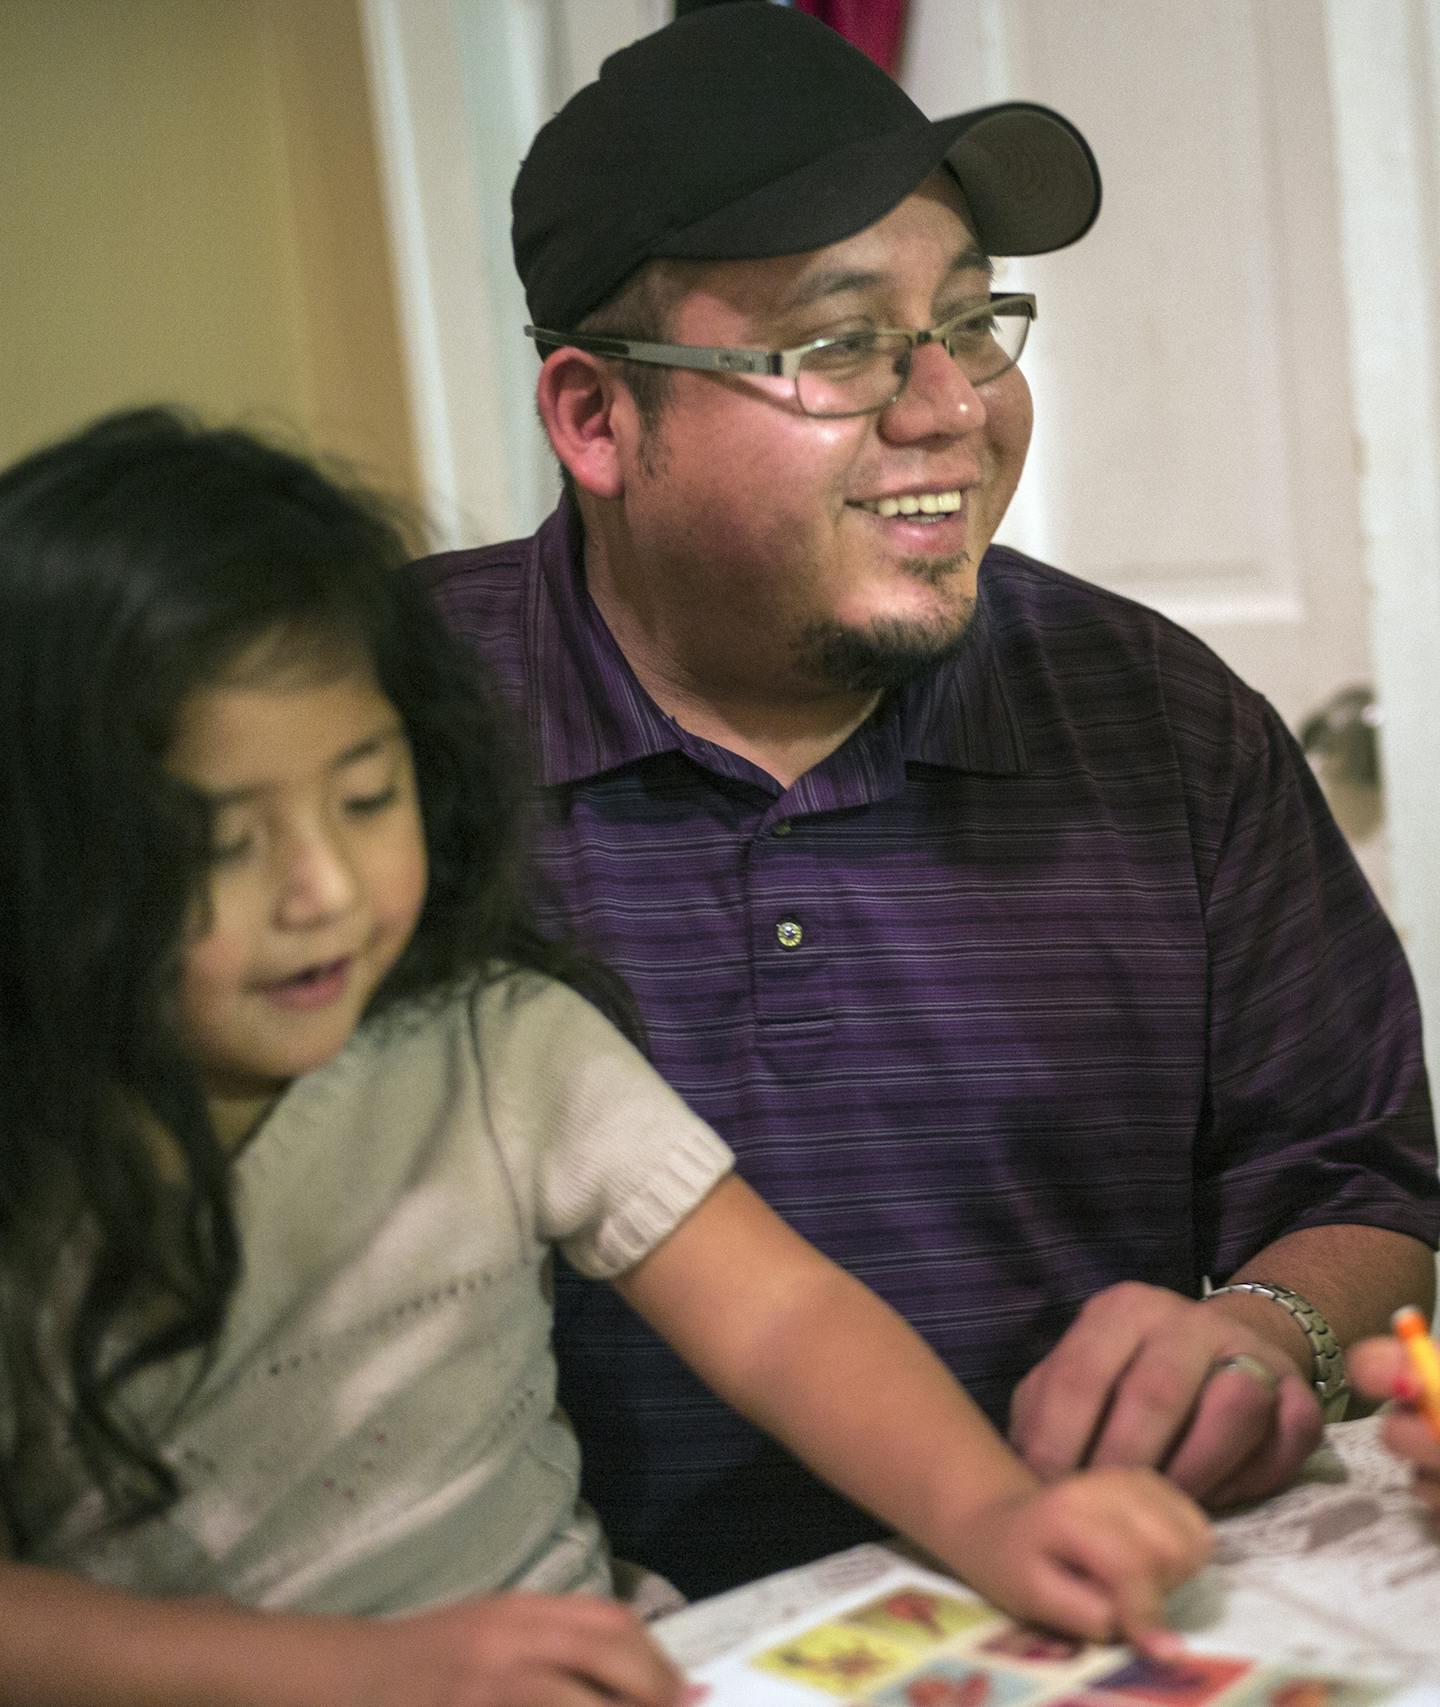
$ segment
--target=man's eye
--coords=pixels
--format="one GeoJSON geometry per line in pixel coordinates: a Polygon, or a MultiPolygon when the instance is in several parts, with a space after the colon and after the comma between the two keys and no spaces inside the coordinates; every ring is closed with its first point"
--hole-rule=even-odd
{"type": "Polygon", "coordinates": [[[834,339],[818,349],[808,353],[804,362],[805,368],[818,373],[837,373],[860,366],[874,358],[878,347],[876,334],[870,332],[859,332],[834,339]]]}
{"type": "Polygon", "coordinates": [[[996,316],[987,313],[961,322],[951,329],[945,341],[951,352],[979,349],[993,342],[999,330],[999,322],[996,316]]]}
{"type": "Polygon", "coordinates": [[[362,817],[377,814],[393,804],[398,799],[398,788],[392,784],[383,790],[370,794],[350,798],[345,803],[346,810],[352,815],[362,817]]]}

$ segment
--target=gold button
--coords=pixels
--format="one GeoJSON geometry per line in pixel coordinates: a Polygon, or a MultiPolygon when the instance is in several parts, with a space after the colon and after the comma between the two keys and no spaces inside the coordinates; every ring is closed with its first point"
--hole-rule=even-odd
{"type": "Polygon", "coordinates": [[[775,825],[773,829],[773,834],[778,837],[783,837],[791,834],[792,826],[790,821],[786,820],[782,820],[775,825]]]}
{"type": "Polygon", "coordinates": [[[798,948],[803,940],[803,930],[799,923],[792,919],[783,919],[777,924],[776,931],[777,940],[783,949],[790,950],[798,948]]]}

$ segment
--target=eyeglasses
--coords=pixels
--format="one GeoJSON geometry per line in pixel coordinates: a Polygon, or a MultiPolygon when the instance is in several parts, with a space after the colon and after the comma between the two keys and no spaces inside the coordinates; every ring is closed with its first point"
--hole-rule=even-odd
{"type": "Polygon", "coordinates": [[[909,379],[917,346],[940,343],[974,387],[990,383],[1016,365],[1037,311],[1033,294],[992,294],[932,328],[919,331],[884,328],[851,332],[780,350],[696,346],[647,342],[613,335],[564,333],[527,325],[524,333],[542,347],[574,347],[597,355],[664,367],[792,378],[799,407],[808,415],[832,419],[880,412],[901,397],[909,379]]]}

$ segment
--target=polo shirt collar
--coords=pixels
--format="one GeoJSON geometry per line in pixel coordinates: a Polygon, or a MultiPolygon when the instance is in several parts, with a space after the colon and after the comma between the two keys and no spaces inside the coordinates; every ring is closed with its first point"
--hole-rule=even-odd
{"type": "Polygon", "coordinates": [[[545,786],[577,782],[680,747],[682,731],[653,701],[634,674],[586,588],[584,573],[584,534],[578,510],[567,494],[534,536],[526,622],[528,716],[539,779],[545,786]]]}
{"type": "Polygon", "coordinates": [[[991,553],[981,562],[975,613],[963,648],[953,664],[932,669],[900,691],[902,748],[905,759],[984,774],[1019,774],[1027,768],[1024,730],[1005,681],[997,637],[998,616],[991,553]]]}
{"type": "MultiPolygon", "coordinates": [[[[659,754],[686,750],[692,739],[651,699],[634,674],[585,587],[583,533],[579,512],[567,494],[533,538],[526,621],[528,720],[542,785],[578,782],[659,754]]],[[[904,759],[969,771],[1008,775],[1025,769],[1025,742],[1000,669],[986,567],[982,562],[976,611],[966,645],[955,664],[938,668],[896,692],[850,741],[864,740],[872,727],[876,736],[899,741],[904,759]]]]}

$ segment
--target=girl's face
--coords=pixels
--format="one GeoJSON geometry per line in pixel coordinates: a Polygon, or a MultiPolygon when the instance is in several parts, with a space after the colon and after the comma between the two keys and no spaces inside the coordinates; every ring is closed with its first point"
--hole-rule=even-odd
{"type": "Polygon", "coordinates": [[[171,772],[209,797],[216,808],[208,897],[194,912],[184,951],[180,989],[181,1029],[205,1078],[217,1131],[228,1140],[242,1135],[287,1082],[329,1061],[345,1044],[374,992],[404,950],[416,926],[426,890],[426,854],[410,748],[399,717],[367,666],[326,679],[285,676],[209,686],[185,702],[169,761],[171,772]]]}

